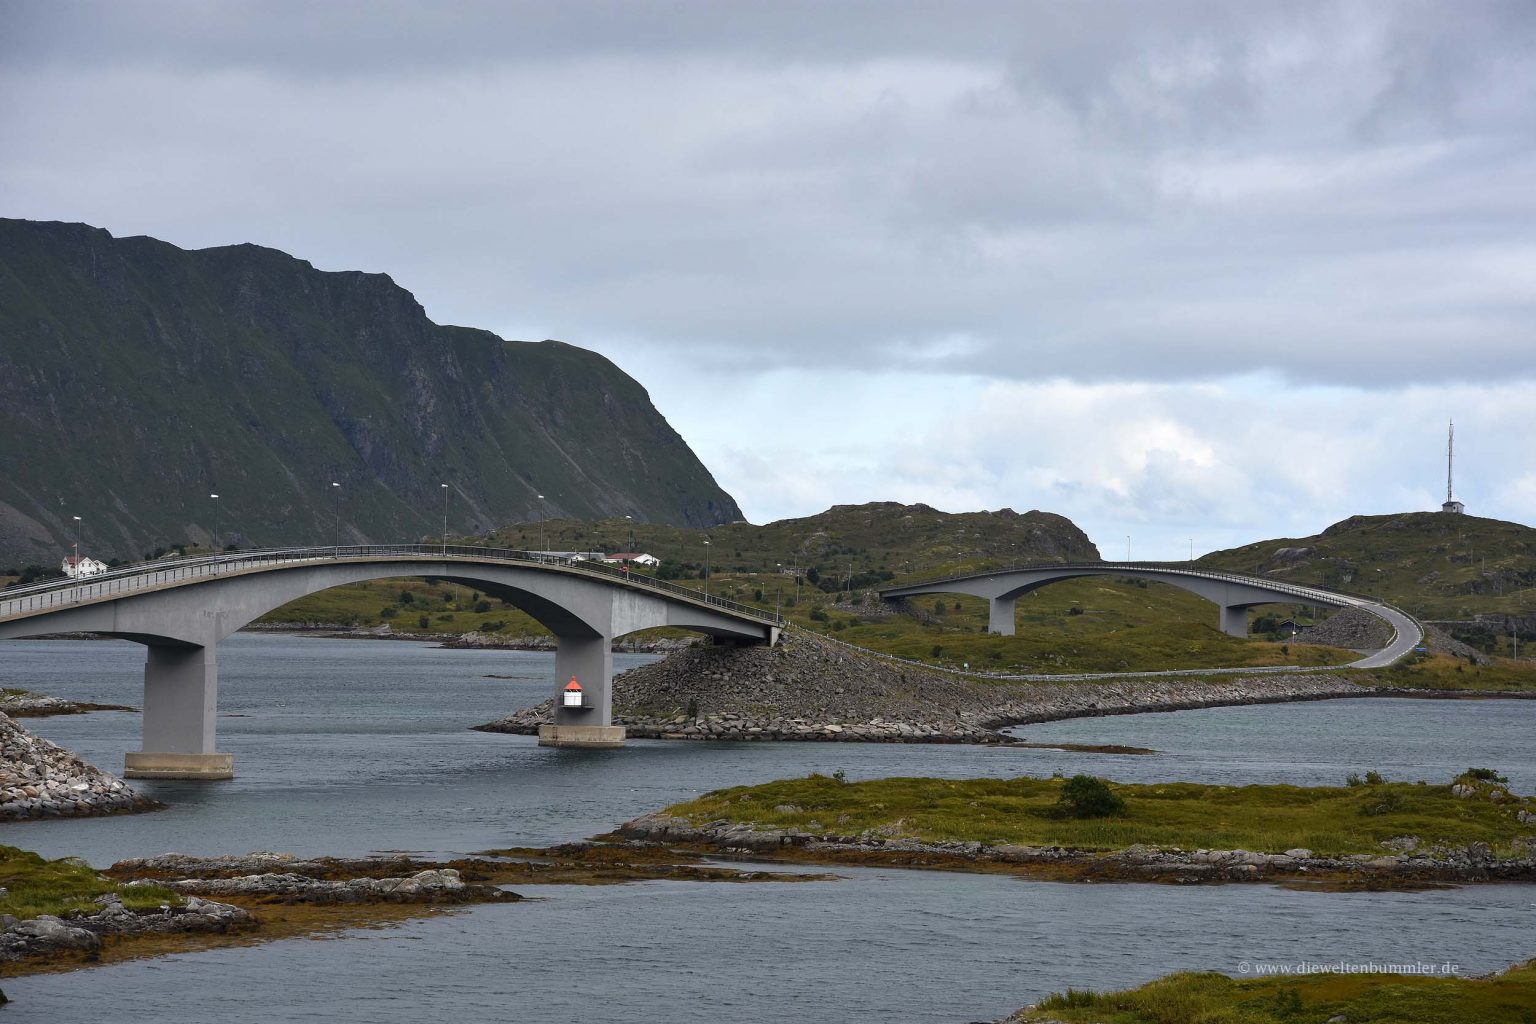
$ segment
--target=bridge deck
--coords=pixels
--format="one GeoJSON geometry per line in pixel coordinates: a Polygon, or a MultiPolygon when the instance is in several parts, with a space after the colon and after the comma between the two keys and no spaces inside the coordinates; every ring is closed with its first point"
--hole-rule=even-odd
{"type": "MultiPolygon", "coordinates": [[[[920,595],[949,592],[946,588],[1003,580],[1009,577],[1047,576],[1046,582],[1088,575],[1124,575],[1168,582],[1189,588],[1197,582],[1241,587],[1260,596],[1272,596],[1274,603],[1291,603],[1360,608],[1386,621],[1395,633],[1387,646],[1343,667],[1370,668],[1389,666],[1410,652],[1423,638],[1422,626],[1410,614],[1376,598],[1266,578],[1165,563],[1119,563],[1093,562],[1035,564],[948,576],[879,590],[882,599],[891,600],[920,595]]],[[[1233,599],[1234,606],[1266,602],[1233,599]]],[[[1010,623],[1012,614],[1010,597],[1007,612],[1010,623]]]]}
{"type": "Polygon", "coordinates": [[[138,563],[80,579],[56,580],[0,591],[0,623],[120,598],[222,578],[301,566],[352,561],[399,562],[403,569],[422,562],[515,566],[601,579],[605,582],[694,604],[757,625],[781,626],[782,617],[753,607],[651,577],[595,563],[567,561],[524,551],[452,545],[415,544],[411,545],[362,545],[269,549],[232,554],[138,563]]]}

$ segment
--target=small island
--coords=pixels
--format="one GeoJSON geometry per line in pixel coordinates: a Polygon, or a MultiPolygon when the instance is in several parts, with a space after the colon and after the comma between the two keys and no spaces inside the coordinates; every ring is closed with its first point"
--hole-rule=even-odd
{"type": "Polygon", "coordinates": [[[1499,1024],[1530,1019],[1531,1008],[1536,1005],[1536,961],[1528,961],[1486,977],[1466,978],[1446,969],[1455,965],[1385,965],[1365,964],[1313,965],[1318,970],[1298,975],[1234,979],[1218,973],[1180,972],[1128,991],[1100,993],[1068,989],[1008,1017],[1002,1024],[1162,1024],[1169,1021],[1218,1021],[1227,1024],[1293,1024],[1298,1021],[1329,1021],[1338,1024],[1400,1024],[1405,1021],[1465,1024],[1499,1024]]]}
{"type": "Polygon", "coordinates": [[[812,863],[859,863],[977,871],[1002,871],[1062,880],[1212,882],[1273,880],[1371,886],[1445,882],[1536,881],[1536,800],[1518,795],[1491,769],[1471,769],[1448,784],[1388,782],[1372,771],[1333,788],[1280,785],[1223,786],[1188,783],[1120,784],[1090,777],[985,779],[888,778],[858,782],[821,775],[720,790],[629,822],[618,830],[617,837],[691,849],[812,863]]]}

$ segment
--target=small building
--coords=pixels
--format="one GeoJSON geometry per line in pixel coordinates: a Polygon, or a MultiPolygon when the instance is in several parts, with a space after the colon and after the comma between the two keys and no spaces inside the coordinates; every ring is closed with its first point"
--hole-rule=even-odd
{"type": "Polygon", "coordinates": [[[1458,500],[1449,500],[1442,504],[1442,513],[1459,514],[1464,513],[1464,503],[1458,500]]]}
{"type": "Polygon", "coordinates": [[[61,569],[69,578],[79,578],[91,576],[107,571],[109,567],[106,563],[89,557],[72,554],[65,557],[61,564],[61,569]]]}
{"type": "Polygon", "coordinates": [[[606,557],[602,552],[586,551],[551,551],[531,551],[527,553],[537,558],[552,561],[559,561],[571,563],[586,561],[600,561],[606,557]]]}
{"type": "Polygon", "coordinates": [[[647,553],[631,552],[620,552],[604,556],[603,561],[610,564],[628,563],[646,567],[657,567],[660,563],[660,559],[647,553]]]}

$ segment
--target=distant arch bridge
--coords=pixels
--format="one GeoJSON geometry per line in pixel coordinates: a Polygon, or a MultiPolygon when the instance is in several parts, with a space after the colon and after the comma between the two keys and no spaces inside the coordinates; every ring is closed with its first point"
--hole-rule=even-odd
{"type": "Polygon", "coordinates": [[[233,775],[232,756],[216,750],[217,644],[263,614],[306,595],[345,584],[401,576],[438,578],[473,588],[525,611],[556,636],[555,690],[574,677],[583,690],[580,707],[558,707],[554,724],[541,727],[540,744],[567,746],[621,746],[625,730],[611,723],[612,640],[637,630],[674,626],[742,644],[775,644],[782,626],[779,616],[659,580],[592,563],[574,563],[526,552],[447,545],[408,544],[291,548],[137,564],[92,576],[0,591],[0,640],[79,631],[133,640],[147,647],[144,681],[143,750],[125,755],[125,775],[140,778],[227,778],[233,775]]]}
{"type": "Polygon", "coordinates": [[[1015,635],[1015,603],[1018,597],[1057,582],[1094,576],[1141,579],[1177,586],[1219,606],[1219,628],[1230,636],[1247,637],[1249,608],[1271,603],[1316,605],[1333,608],[1358,608],[1383,620],[1393,629],[1393,640],[1384,648],[1352,664],[1358,668],[1388,666],[1411,651],[1424,638],[1421,626],[1410,614],[1373,598],[1258,577],[1155,563],[1091,563],[1034,564],[1030,565],[950,576],[934,580],[881,589],[878,594],[888,601],[933,594],[961,594],[985,598],[989,603],[989,632],[1002,635],[1015,635]]]}

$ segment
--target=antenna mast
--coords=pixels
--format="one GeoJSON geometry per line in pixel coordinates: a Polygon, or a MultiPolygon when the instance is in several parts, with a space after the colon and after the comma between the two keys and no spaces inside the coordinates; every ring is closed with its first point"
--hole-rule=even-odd
{"type": "Polygon", "coordinates": [[[1454,436],[1454,421],[1451,420],[1449,426],[1447,453],[1447,505],[1453,501],[1452,486],[1453,476],[1454,436]]]}

